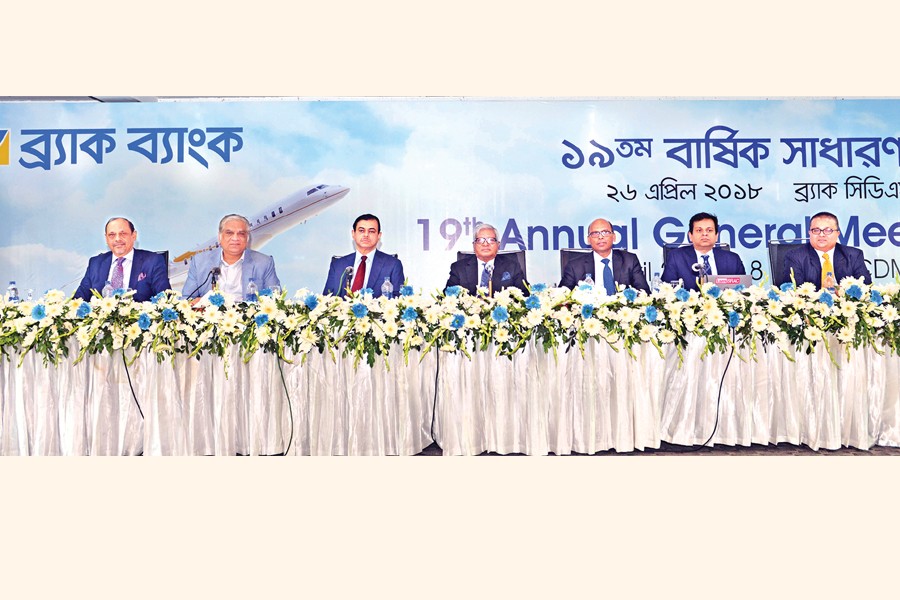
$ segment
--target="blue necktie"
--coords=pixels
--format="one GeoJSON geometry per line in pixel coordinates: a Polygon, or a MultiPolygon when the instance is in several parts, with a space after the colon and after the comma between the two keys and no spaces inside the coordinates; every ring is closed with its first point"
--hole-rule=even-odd
{"type": "Polygon", "coordinates": [[[483,268],[481,277],[480,282],[480,287],[488,287],[489,282],[490,278],[490,274],[487,263],[483,268]]]}
{"type": "Polygon", "coordinates": [[[705,272],[707,275],[711,275],[712,271],[711,266],[709,262],[709,258],[708,254],[703,254],[702,256],[701,254],[704,264],[705,272]]]}
{"type": "Polygon", "coordinates": [[[604,264],[603,273],[603,284],[607,294],[612,295],[616,295],[616,288],[610,264],[610,259],[605,258],[600,261],[604,264]]]}

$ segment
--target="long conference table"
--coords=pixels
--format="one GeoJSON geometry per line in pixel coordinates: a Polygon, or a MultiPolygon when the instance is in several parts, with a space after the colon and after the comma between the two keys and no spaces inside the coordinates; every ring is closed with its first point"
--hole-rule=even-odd
{"type": "Polygon", "coordinates": [[[848,359],[837,343],[790,360],[776,348],[760,348],[753,360],[744,352],[703,355],[703,339],[693,339],[680,357],[671,345],[662,358],[653,346],[636,346],[634,358],[599,341],[552,354],[532,345],[509,358],[485,351],[466,355],[434,351],[422,355],[412,350],[406,363],[400,348],[393,348],[386,362],[379,357],[373,367],[314,351],[288,363],[260,351],[244,364],[236,347],[226,361],[213,355],[193,359],[183,355],[161,362],[147,352],[127,368],[121,352],[64,360],[58,366],[45,366],[37,353],[0,359],[0,455],[415,455],[436,441],[445,455],[474,455],[486,452],[534,455],[633,451],[659,447],[662,441],[685,445],[710,445],[803,444],[815,450],[846,447],[900,446],[900,356],[870,349],[852,350],[848,359]]]}

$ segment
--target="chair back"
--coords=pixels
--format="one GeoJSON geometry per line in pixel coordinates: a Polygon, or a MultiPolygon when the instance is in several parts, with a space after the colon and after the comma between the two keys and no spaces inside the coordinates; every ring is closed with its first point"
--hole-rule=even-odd
{"type": "MultiPolygon", "coordinates": [[[[514,255],[518,262],[524,278],[527,282],[526,258],[524,250],[509,250],[498,252],[498,255],[514,255]]],[[[467,250],[465,251],[457,251],[457,261],[467,256],[474,255],[474,250],[467,250]]]]}
{"type": "Polygon", "coordinates": [[[560,254],[560,282],[562,279],[563,274],[568,263],[573,259],[589,253],[593,251],[592,248],[563,248],[559,250],[560,254]]]}
{"type": "Polygon", "coordinates": [[[783,239],[772,239],[768,241],[767,245],[770,268],[771,283],[773,287],[778,287],[790,279],[784,277],[784,272],[785,256],[792,250],[807,243],[809,238],[785,238],[783,239]]]}

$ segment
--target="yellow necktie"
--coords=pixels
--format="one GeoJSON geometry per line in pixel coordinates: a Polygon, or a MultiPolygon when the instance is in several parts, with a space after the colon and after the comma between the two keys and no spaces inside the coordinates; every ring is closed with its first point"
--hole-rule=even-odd
{"type": "Polygon", "coordinates": [[[821,278],[822,279],[822,283],[821,287],[824,288],[828,287],[827,277],[830,272],[833,280],[834,277],[833,268],[829,254],[827,252],[823,254],[823,262],[821,278]]]}

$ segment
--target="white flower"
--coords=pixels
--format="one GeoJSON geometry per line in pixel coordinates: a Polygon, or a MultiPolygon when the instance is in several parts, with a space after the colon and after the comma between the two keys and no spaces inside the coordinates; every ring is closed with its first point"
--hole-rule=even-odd
{"type": "Polygon", "coordinates": [[[655,326],[648,324],[644,324],[641,328],[639,334],[640,339],[646,342],[650,341],[656,336],[657,330],[655,326]]]}
{"type": "Polygon", "coordinates": [[[385,335],[395,339],[399,331],[399,328],[396,322],[391,320],[384,323],[383,328],[385,335]]]}
{"type": "Polygon", "coordinates": [[[596,336],[605,330],[600,320],[596,318],[590,318],[584,321],[583,328],[586,333],[591,336],[596,336]]]}
{"type": "Polygon", "coordinates": [[[751,317],[751,326],[754,331],[759,332],[766,330],[769,325],[769,321],[764,316],[760,314],[756,314],[751,317]]]}
{"type": "Polygon", "coordinates": [[[823,339],[823,334],[821,330],[816,327],[811,326],[804,329],[804,336],[808,340],[814,342],[823,339]]]}
{"type": "Polygon", "coordinates": [[[495,340],[499,343],[503,343],[509,340],[510,335],[507,329],[503,327],[500,327],[495,330],[494,335],[495,340]]]}
{"type": "Polygon", "coordinates": [[[667,329],[662,329],[658,334],[658,338],[661,343],[667,344],[675,342],[676,337],[675,333],[667,329]]]}
{"type": "Polygon", "coordinates": [[[847,327],[842,327],[837,334],[837,339],[842,343],[847,344],[853,342],[854,334],[853,330],[847,327]]]}
{"type": "Polygon", "coordinates": [[[895,321],[900,317],[896,308],[892,305],[884,306],[882,313],[882,317],[885,322],[893,323],[895,321]]]}
{"type": "Polygon", "coordinates": [[[271,340],[271,332],[268,326],[264,325],[265,326],[258,327],[256,331],[256,335],[257,339],[261,344],[265,344],[271,340]]]}

